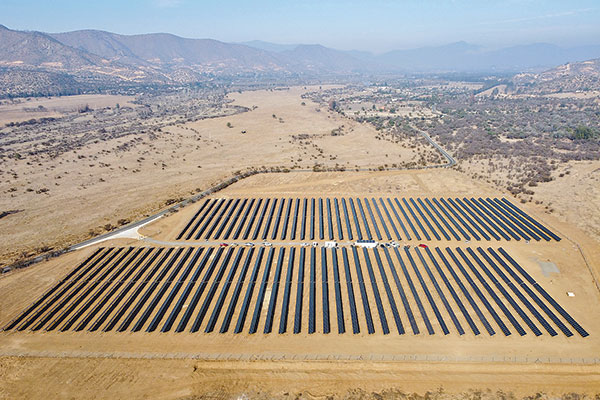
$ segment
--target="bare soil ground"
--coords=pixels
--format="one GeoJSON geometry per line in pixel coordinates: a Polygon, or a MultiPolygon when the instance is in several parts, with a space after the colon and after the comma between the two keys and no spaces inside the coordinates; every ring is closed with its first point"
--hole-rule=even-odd
{"type": "Polygon", "coordinates": [[[61,115],[76,112],[81,108],[88,106],[93,109],[98,108],[121,106],[135,107],[131,102],[134,100],[134,96],[103,95],[79,95],[75,96],[19,99],[12,101],[7,100],[0,102],[0,126],[10,122],[17,122],[29,120],[33,118],[37,119],[51,117],[57,117],[61,115]]]}
{"type": "MultiPolygon", "coordinates": [[[[317,397],[352,398],[402,398],[407,393],[429,394],[428,398],[460,397],[469,398],[504,398],[531,396],[564,396],[569,393],[592,396],[600,392],[600,366],[592,361],[598,358],[600,324],[599,293],[593,277],[600,264],[600,248],[594,240],[570,224],[543,213],[543,205],[525,204],[523,208],[566,239],[558,243],[508,243],[502,244],[538,282],[590,332],[590,337],[511,336],[435,335],[319,335],[179,334],[172,333],[6,332],[0,333],[0,371],[5,378],[0,382],[0,396],[7,398],[45,398],[49,396],[83,398],[148,397],[171,398],[313,398],[317,397]],[[552,261],[561,272],[545,277],[538,261],[552,261]],[[574,292],[576,297],[567,297],[566,291],[574,292]]],[[[424,196],[503,195],[494,188],[450,169],[406,172],[314,173],[264,174],[248,178],[220,192],[217,196],[328,196],[339,195],[424,196]]],[[[0,323],[6,323],[94,250],[94,246],[1,277],[0,323]]],[[[198,209],[196,204],[144,228],[141,233],[157,238],[169,235],[198,209]]],[[[143,241],[120,239],[102,245],[146,245],[143,241]]],[[[449,244],[442,241],[434,244],[441,247],[449,244]]]]}
{"type": "Polygon", "coordinates": [[[542,200],[545,204],[549,204],[558,217],[564,221],[571,221],[600,242],[600,162],[594,161],[586,162],[571,162],[554,172],[555,181],[540,184],[535,190],[534,198],[542,200]]]}
{"type": "Polygon", "coordinates": [[[108,398],[213,399],[249,398],[254,399],[313,399],[320,398],[377,399],[505,399],[530,397],[543,399],[570,398],[593,398],[598,389],[597,368],[582,366],[569,366],[558,369],[554,366],[538,365],[442,364],[427,362],[399,363],[363,362],[204,362],[196,360],[112,359],[97,358],[85,360],[70,358],[49,359],[21,357],[0,359],[0,370],[5,378],[0,393],[5,398],[78,398],[95,399],[108,398]],[[76,373],[83,367],[93,373],[76,373]]]}
{"type": "MultiPolygon", "coordinates": [[[[600,240],[600,161],[572,161],[563,165],[553,173],[554,180],[537,184],[537,186],[527,188],[534,192],[532,196],[522,196],[541,207],[546,215],[550,214],[562,220],[577,226],[596,240],[600,240]]],[[[460,164],[466,175],[475,176],[490,184],[497,182],[502,184],[510,179],[510,171],[492,168],[487,161],[469,161],[460,164]]],[[[520,204],[516,198],[514,202],[520,204]]]]}

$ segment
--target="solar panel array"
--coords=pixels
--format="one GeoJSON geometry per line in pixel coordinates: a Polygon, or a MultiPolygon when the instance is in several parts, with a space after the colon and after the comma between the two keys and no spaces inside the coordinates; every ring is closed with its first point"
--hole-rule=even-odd
{"type": "Polygon", "coordinates": [[[316,333],[419,334],[480,334],[572,336],[575,332],[584,337],[589,334],[504,249],[460,247],[381,247],[369,249],[354,246],[328,249],[321,247],[214,247],[137,247],[101,248],[96,251],[6,326],[5,330],[189,332],[312,334],[316,333]]]}
{"type": "Polygon", "coordinates": [[[232,240],[236,241],[259,240],[312,240],[360,240],[365,239],[390,240],[497,240],[532,240],[559,241],[560,237],[506,199],[463,198],[362,198],[294,198],[208,199],[204,201],[195,215],[190,219],[175,240],[232,240]]]}

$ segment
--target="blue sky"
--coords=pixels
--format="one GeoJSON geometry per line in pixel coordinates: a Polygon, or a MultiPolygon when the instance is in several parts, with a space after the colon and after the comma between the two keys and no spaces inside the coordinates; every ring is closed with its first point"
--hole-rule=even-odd
{"type": "Polygon", "coordinates": [[[503,1],[481,0],[352,0],[348,1],[334,0],[279,1],[265,0],[88,0],[84,1],[60,0],[0,0],[0,23],[14,29],[58,32],[88,28],[106,30],[124,34],[166,32],[193,38],[211,38],[224,41],[264,40],[279,43],[317,43],[344,50],[356,49],[376,52],[442,44],[463,40],[493,48],[519,44],[547,42],[565,46],[600,44],[600,0],[507,0],[503,1]]]}

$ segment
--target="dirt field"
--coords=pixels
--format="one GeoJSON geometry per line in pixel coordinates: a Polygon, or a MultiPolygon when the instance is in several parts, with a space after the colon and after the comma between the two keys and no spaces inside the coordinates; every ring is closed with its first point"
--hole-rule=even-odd
{"type": "Polygon", "coordinates": [[[535,198],[543,200],[545,204],[549,204],[560,219],[564,221],[571,221],[600,242],[600,162],[589,161],[587,162],[571,162],[564,166],[554,173],[555,181],[540,184],[536,189],[535,198]]]}
{"type": "Polygon", "coordinates": [[[131,103],[135,98],[131,96],[103,95],[80,95],[73,96],[42,98],[18,99],[12,102],[8,100],[0,102],[0,126],[10,122],[17,122],[29,120],[33,118],[37,119],[51,117],[57,117],[64,114],[75,112],[88,105],[91,109],[109,107],[114,107],[118,104],[122,106],[136,107],[131,103]]]}
{"type": "MultiPolygon", "coordinates": [[[[597,274],[600,263],[600,247],[587,235],[568,223],[543,213],[543,206],[519,205],[564,238],[561,242],[537,243],[511,242],[502,244],[540,284],[590,332],[590,337],[494,335],[404,335],[362,334],[356,335],[229,334],[78,332],[0,332],[1,372],[0,395],[6,398],[79,397],[88,398],[143,397],[178,398],[313,398],[326,396],[356,398],[399,398],[404,393],[432,393],[427,397],[502,398],[533,396],[540,392],[553,397],[573,393],[593,395],[600,391],[600,369],[598,357],[600,324],[599,293],[592,275],[597,274]],[[544,275],[539,261],[551,261],[558,267],[559,274],[544,275]],[[575,297],[568,297],[566,291],[575,293],[575,297]]],[[[409,172],[313,173],[266,174],[248,178],[218,193],[217,197],[238,196],[339,196],[343,195],[422,196],[504,195],[484,183],[467,179],[460,173],[450,170],[409,172]]],[[[3,326],[70,270],[94,251],[97,245],[1,277],[0,322],[3,326]]],[[[172,237],[197,209],[196,204],[141,229],[142,234],[155,238],[172,237]]],[[[101,245],[148,245],[143,241],[118,239],[101,245]]],[[[451,243],[440,241],[428,244],[442,247],[451,243]]]]}
{"type": "MultiPolygon", "coordinates": [[[[600,241],[600,161],[586,161],[576,162],[572,161],[562,166],[557,170],[553,172],[554,181],[539,183],[537,187],[528,188],[535,193],[529,197],[542,208],[545,214],[550,214],[583,230],[595,239],[600,241]]],[[[499,169],[490,169],[487,161],[474,161],[472,162],[461,162],[461,166],[464,170],[466,175],[470,176],[474,174],[491,185],[494,181],[505,182],[509,179],[510,171],[503,171],[499,169]]]]}
{"type": "Polygon", "coordinates": [[[289,90],[233,93],[234,103],[256,109],[238,115],[170,126],[154,140],[141,133],[130,139],[115,139],[91,144],[76,152],[65,153],[56,157],[41,157],[35,162],[10,158],[3,161],[3,168],[11,173],[11,178],[0,182],[0,211],[18,211],[0,219],[0,265],[10,264],[49,248],[59,249],[104,232],[105,227],[117,226],[124,221],[132,221],[157,211],[168,203],[205,189],[248,167],[294,167],[312,170],[315,164],[330,168],[341,167],[351,169],[357,166],[377,169],[381,165],[413,161],[424,146],[411,149],[401,143],[393,144],[376,139],[377,132],[370,125],[357,123],[324,109],[317,112],[317,105],[300,97],[305,91],[314,89],[293,88],[289,90]],[[338,129],[341,135],[331,136],[333,129],[338,129]],[[302,139],[292,139],[302,134],[309,135],[302,139]]]}

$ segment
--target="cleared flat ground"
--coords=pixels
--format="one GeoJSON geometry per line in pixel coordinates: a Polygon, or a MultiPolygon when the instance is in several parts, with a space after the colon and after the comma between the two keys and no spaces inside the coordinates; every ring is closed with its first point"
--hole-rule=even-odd
{"type": "MultiPolygon", "coordinates": [[[[123,397],[200,398],[204,397],[231,398],[245,394],[255,397],[274,398],[370,395],[376,392],[387,398],[398,397],[398,391],[423,393],[441,388],[448,394],[480,389],[508,392],[521,396],[543,392],[553,396],[573,392],[593,394],[600,390],[600,366],[594,362],[600,348],[600,326],[599,293],[592,274],[597,274],[600,257],[599,245],[585,234],[568,224],[543,213],[541,205],[519,205],[563,238],[560,242],[503,242],[502,246],[591,334],[588,338],[557,336],[480,335],[451,333],[447,335],[383,335],[379,329],[373,334],[261,334],[151,333],[10,331],[0,333],[0,371],[5,378],[0,385],[0,393],[5,397],[47,398],[48,394],[65,397],[106,398],[123,397]],[[560,271],[556,274],[544,275],[539,261],[553,262],[560,271]],[[574,292],[576,297],[568,297],[566,291],[574,292]]],[[[493,188],[450,170],[408,172],[314,173],[269,174],[251,177],[231,186],[213,197],[246,197],[419,196],[423,197],[504,196],[493,188]]],[[[2,277],[0,281],[0,324],[5,324],[96,249],[96,245],[2,277]]],[[[171,238],[197,210],[199,202],[142,229],[142,233],[153,238],[171,238]]],[[[101,244],[105,246],[148,246],[149,242],[121,239],[101,244]]],[[[468,245],[442,241],[426,243],[438,247],[468,245]]],[[[495,247],[496,242],[481,243],[495,247]]]]}
{"type": "Polygon", "coordinates": [[[80,95],[73,96],[42,98],[19,99],[15,102],[5,101],[0,104],[0,125],[12,122],[26,121],[33,118],[37,119],[51,117],[58,117],[68,113],[77,112],[80,108],[84,108],[86,105],[93,109],[98,108],[121,106],[125,106],[136,107],[131,103],[135,98],[132,96],[100,95],[80,95]]]}

